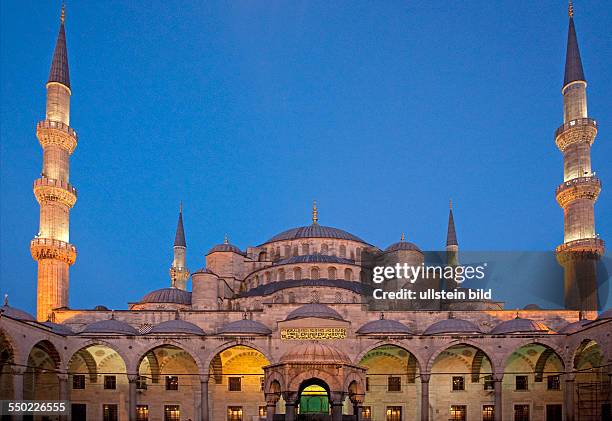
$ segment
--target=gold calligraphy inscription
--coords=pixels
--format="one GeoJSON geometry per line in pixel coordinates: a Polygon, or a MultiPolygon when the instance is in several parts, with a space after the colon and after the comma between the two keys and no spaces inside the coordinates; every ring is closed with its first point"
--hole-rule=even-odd
{"type": "Polygon", "coordinates": [[[324,340],[345,339],[347,335],[346,328],[318,328],[287,328],[281,329],[281,339],[286,340],[324,340]]]}

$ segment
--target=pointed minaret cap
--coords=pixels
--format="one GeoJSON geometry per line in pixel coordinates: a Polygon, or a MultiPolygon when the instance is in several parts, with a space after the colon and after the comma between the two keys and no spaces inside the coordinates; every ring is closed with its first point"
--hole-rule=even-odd
{"type": "Polygon", "coordinates": [[[449,203],[449,214],[447,234],[447,238],[446,245],[449,246],[458,246],[457,236],[456,233],[453,215],[452,208],[452,199],[449,203]]]}
{"type": "Polygon", "coordinates": [[[181,201],[180,208],[180,209],[176,232],[174,244],[175,247],[186,247],[186,243],[184,229],[183,225],[182,210],[182,203],[181,201]]]}
{"type": "Polygon", "coordinates": [[[583,70],[577,38],[573,17],[574,15],[573,5],[572,1],[569,1],[568,13],[569,17],[569,24],[567,44],[565,69],[564,80],[564,87],[570,83],[576,81],[586,81],[583,70]]]}
{"type": "Polygon", "coordinates": [[[49,75],[48,83],[53,82],[61,83],[70,89],[70,82],[68,60],[68,56],[66,44],[66,38],[64,26],[65,18],[65,5],[62,3],[62,10],[60,20],[60,26],[53,57],[49,75]]]}

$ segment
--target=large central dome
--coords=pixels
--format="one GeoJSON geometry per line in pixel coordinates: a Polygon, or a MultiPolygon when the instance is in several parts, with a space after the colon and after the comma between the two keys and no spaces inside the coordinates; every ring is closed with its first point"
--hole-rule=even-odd
{"type": "Polygon", "coordinates": [[[365,243],[362,239],[346,231],[337,228],[319,225],[314,223],[308,226],[299,227],[287,230],[276,235],[268,240],[267,243],[279,241],[290,240],[305,238],[328,238],[348,240],[365,243]]]}

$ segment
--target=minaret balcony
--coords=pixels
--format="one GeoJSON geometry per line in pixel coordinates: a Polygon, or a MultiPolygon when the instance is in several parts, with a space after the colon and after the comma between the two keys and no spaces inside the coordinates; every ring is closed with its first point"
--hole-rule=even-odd
{"type": "Polygon", "coordinates": [[[559,127],[555,132],[555,141],[557,146],[563,153],[570,145],[580,143],[587,143],[592,144],[597,134],[597,122],[590,118],[580,118],[568,122],[559,127]]]}
{"type": "Polygon", "coordinates": [[[75,245],[56,239],[42,238],[36,238],[30,241],[30,249],[33,259],[37,261],[46,259],[59,260],[71,265],[75,262],[77,253],[75,245]]]}
{"type": "Polygon", "coordinates": [[[37,123],[36,133],[40,143],[43,148],[48,145],[57,145],[68,151],[69,155],[73,152],[77,145],[78,138],[76,131],[69,126],[61,122],[49,120],[44,120],[37,123]]]}
{"type": "Polygon", "coordinates": [[[560,206],[563,208],[574,200],[581,199],[588,199],[594,201],[596,200],[601,190],[601,182],[599,178],[594,176],[590,176],[588,177],[580,177],[569,180],[559,185],[556,190],[556,198],[560,206]]]}
{"type": "Polygon", "coordinates": [[[560,245],[556,248],[556,253],[558,254],[564,255],[571,258],[572,254],[577,253],[581,253],[591,255],[602,256],[605,251],[605,242],[599,238],[583,238],[564,243],[560,245]]]}
{"type": "Polygon", "coordinates": [[[40,204],[51,201],[57,201],[62,203],[71,208],[73,207],[77,199],[77,193],[76,188],[69,184],[69,183],[58,180],[42,177],[34,181],[33,189],[37,200],[40,204]]]}

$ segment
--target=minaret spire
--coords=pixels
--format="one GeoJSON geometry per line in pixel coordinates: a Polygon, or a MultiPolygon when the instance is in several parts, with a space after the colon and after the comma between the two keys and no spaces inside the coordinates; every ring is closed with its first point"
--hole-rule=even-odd
{"type": "Polygon", "coordinates": [[[184,290],[186,289],[186,283],[190,273],[189,272],[186,266],[186,243],[183,222],[183,206],[181,201],[180,203],[178,220],[173,249],[174,256],[171,268],[170,267],[171,286],[177,288],[184,290]]]}
{"type": "Polygon", "coordinates": [[[572,82],[579,81],[586,81],[584,74],[577,38],[574,21],[574,13],[573,4],[570,0],[568,8],[569,23],[567,43],[565,68],[564,79],[564,87],[572,82]]]}
{"type": "Polygon", "coordinates": [[[65,26],[65,4],[62,4],[62,8],[60,18],[60,26],[57,38],[49,75],[48,83],[55,82],[60,83],[70,89],[70,81],[68,61],[68,56],[66,43],[65,26]]]}
{"type": "Polygon", "coordinates": [[[452,200],[450,200],[449,205],[449,215],[448,220],[447,235],[446,246],[458,246],[458,244],[455,226],[452,207],[452,200]]]}

